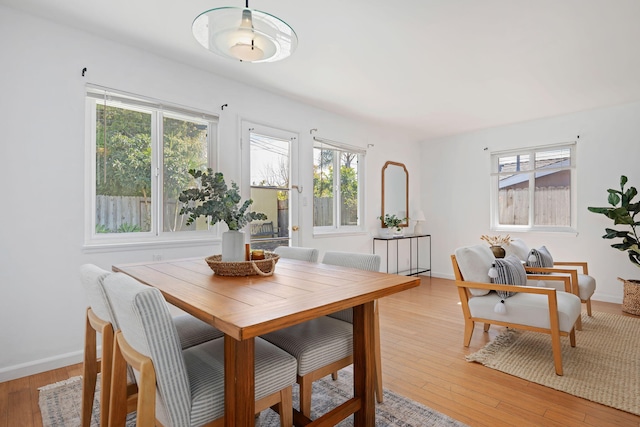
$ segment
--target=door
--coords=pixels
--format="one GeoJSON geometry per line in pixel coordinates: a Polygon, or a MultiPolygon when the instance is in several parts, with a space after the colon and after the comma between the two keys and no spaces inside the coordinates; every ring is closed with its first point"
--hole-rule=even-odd
{"type": "Polygon", "coordinates": [[[292,132],[242,120],[243,194],[249,194],[253,201],[252,210],[267,214],[267,220],[255,221],[249,225],[251,236],[250,240],[252,248],[271,251],[280,246],[298,246],[298,172],[297,168],[298,160],[297,134],[292,132]]]}

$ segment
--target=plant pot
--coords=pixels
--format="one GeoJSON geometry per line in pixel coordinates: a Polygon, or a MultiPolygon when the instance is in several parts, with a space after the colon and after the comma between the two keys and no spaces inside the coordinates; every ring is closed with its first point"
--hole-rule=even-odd
{"type": "Polygon", "coordinates": [[[500,246],[490,246],[491,251],[492,251],[495,258],[504,258],[506,254],[506,252],[504,248],[500,246]]]}
{"type": "Polygon", "coordinates": [[[240,231],[231,230],[222,233],[222,262],[238,262],[245,261],[245,233],[240,231]]]}
{"type": "Polygon", "coordinates": [[[640,315],[640,280],[629,280],[617,278],[624,283],[624,291],[623,296],[622,311],[631,314],[636,315],[640,315]]]}

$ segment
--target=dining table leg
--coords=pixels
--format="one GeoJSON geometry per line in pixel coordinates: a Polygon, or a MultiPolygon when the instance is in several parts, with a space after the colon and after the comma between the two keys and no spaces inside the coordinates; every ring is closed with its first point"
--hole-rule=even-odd
{"type": "Polygon", "coordinates": [[[361,402],[360,408],[354,415],[354,427],[371,427],[375,425],[375,405],[374,392],[375,388],[374,345],[374,301],[353,307],[353,344],[354,366],[354,396],[360,398],[361,402]]]}
{"type": "Polygon", "coordinates": [[[224,341],[225,375],[225,427],[254,427],[255,418],[255,369],[254,365],[255,339],[251,338],[239,341],[230,336],[225,334],[224,341]]]}

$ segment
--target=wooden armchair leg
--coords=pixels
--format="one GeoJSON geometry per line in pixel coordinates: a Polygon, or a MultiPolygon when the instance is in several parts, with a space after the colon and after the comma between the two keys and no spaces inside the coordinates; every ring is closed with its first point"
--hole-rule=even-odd
{"type": "Polygon", "coordinates": [[[582,331],[582,327],[581,314],[580,314],[577,319],[575,326],[576,330],[581,331],[582,331]]]}
{"type": "Polygon", "coordinates": [[[338,371],[334,372],[331,374],[333,382],[334,380],[335,382],[338,378],[338,372],[336,372],[338,371]]]}
{"type": "Polygon", "coordinates": [[[465,347],[469,347],[471,339],[475,325],[475,322],[467,319],[465,319],[464,341],[464,345],[465,347]]]}
{"type": "Polygon", "coordinates": [[[571,347],[576,347],[576,341],[575,332],[575,328],[573,328],[569,334],[571,347]]]}
{"type": "Polygon", "coordinates": [[[554,361],[556,373],[557,375],[561,376],[563,375],[562,358],[560,332],[557,330],[551,332],[552,347],[553,351],[554,361]]]}
{"type": "Polygon", "coordinates": [[[491,324],[489,323],[485,323],[483,328],[484,332],[488,332],[490,328],[491,324]]]}
{"type": "Polygon", "coordinates": [[[590,297],[587,301],[586,299],[586,304],[587,312],[588,316],[592,316],[591,299],[590,297]]]}

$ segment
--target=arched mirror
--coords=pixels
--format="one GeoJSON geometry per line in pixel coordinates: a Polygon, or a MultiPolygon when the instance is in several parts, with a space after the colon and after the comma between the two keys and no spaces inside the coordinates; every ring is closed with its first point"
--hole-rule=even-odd
{"type": "MultiPolygon", "coordinates": [[[[409,222],[408,215],[408,189],[409,183],[408,172],[404,164],[396,162],[387,161],[382,169],[382,213],[381,217],[384,218],[385,214],[394,215],[399,218],[407,218],[404,222],[399,225],[402,227],[407,227],[409,222]]],[[[381,221],[382,227],[387,228],[383,221],[381,221]]]]}

